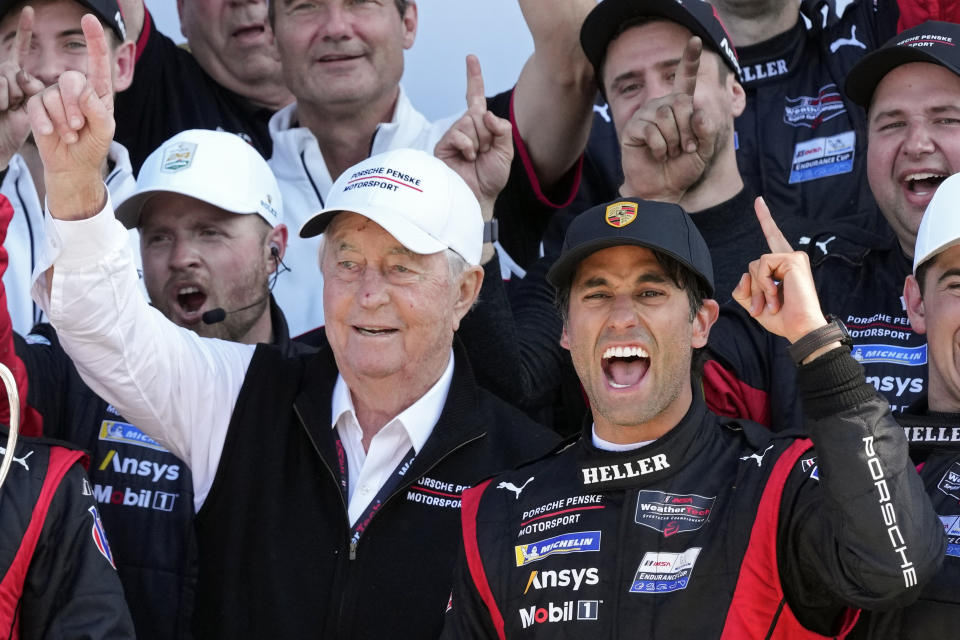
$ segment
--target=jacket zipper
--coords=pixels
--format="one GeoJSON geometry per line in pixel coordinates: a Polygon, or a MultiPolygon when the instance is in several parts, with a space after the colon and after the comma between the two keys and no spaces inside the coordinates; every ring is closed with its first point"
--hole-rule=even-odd
{"type": "MultiPolygon", "coordinates": [[[[312,435],[307,427],[306,423],[295,404],[293,408],[315,452],[335,483],[339,482],[336,475],[322,454],[312,435]]],[[[426,473],[430,471],[451,455],[465,446],[485,437],[485,433],[459,444],[439,458],[422,473],[426,473]]],[[[384,500],[384,506],[394,498],[408,488],[410,484],[405,484],[397,489],[384,500]]],[[[356,560],[358,543],[351,541],[349,545],[349,553],[348,557],[350,561],[356,560]]],[[[343,512],[348,519],[348,508],[342,491],[338,490],[343,508],[343,512]]],[[[339,618],[343,621],[345,598],[341,598],[339,618]]],[[[346,594],[349,590],[344,588],[340,594],[346,594]]],[[[349,521],[347,521],[348,533],[350,529],[349,521]]]]}

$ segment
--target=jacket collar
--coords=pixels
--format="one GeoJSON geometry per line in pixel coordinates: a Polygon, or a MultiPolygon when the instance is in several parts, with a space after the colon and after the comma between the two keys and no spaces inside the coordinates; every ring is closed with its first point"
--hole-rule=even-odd
{"type": "MultiPolygon", "coordinates": [[[[271,116],[268,127],[273,144],[273,155],[271,159],[271,166],[277,174],[278,180],[283,180],[302,172],[305,167],[309,167],[310,177],[324,197],[333,183],[315,136],[308,128],[299,125],[297,118],[297,102],[293,102],[271,116]]],[[[379,124],[371,142],[369,156],[395,148],[416,146],[418,138],[430,123],[415,109],[401,86],[395,110],[390,121],[379,124]]]]}
{"type": "Polygon", "coordinates": [[[709,418],[701,392],[694,384],[693,400],[686,414],[673,429],[657,440],[641,448],[626,452],[603,451],[593,447],[589,423],[585,427],[577,457],[579,466],[579,479],[584,488],[590,490],[606,490],[640,486],[659,481],[676,473],[695,455],[704,441],[704,432],[709,418]]]}
{"type": "MultiPolygon", "coordinates": [[[[411,481],[423,474],[438,461],[457,448],[486,434],[486,426],[480,411],[478,388],[464,348],[459,340],[455,338],[453,379],[440,417],[430,436],[417,456],[407,474],[411,481]]],[[[336,465],[337,457],[330,427],[332,416],[332,395],[338,372],[332,350],[324,339],[318,351],[307,363],[302,389],[294,401],[294,407],[302,420],[309,436],[329,465],[336,465]]]]}
{"type": "Polygon", "coordinates": [[[927,396],[923,396],[909,407],[905,413],[895,415],[897,422],[904,430],[911,452],[922,450],[953,450],[960,451],[960,414],[956,413],[929,412],[927,396]]]}

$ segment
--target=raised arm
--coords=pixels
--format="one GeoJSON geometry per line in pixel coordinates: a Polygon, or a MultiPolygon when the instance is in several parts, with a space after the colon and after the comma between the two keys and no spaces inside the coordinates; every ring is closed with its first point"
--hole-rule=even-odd
{"type": "MultiPolygon", "coordinates": [[[[922,482],[911,462],[904,433],[890,414],[888,405],[865,380],[862,368],[832,334],[825,332],[820,339],[792,356],[799,361],[798,386],[804,403],[805,425],[816,449],[817,473],[811,478],[811,467],[799,464],[788,481],[781,505],[778,533],[779,564],[787,600],[796,614],[814,616],[839,602],[855,607],[873,608],[904,605],[919,595],[921,585],[931,577],[942,559],[943,531],[926,496],[922,482]]],[[[733,297],[768,330],[796,344],[828,325],[821,312],[807,256],[801,252],[792,252],[761,200],[757,202],[757,214],[772,251],[751,264],[733,297]]],[[[820,628],[817,632],[835,634],[838,629],[820,628]]]]}
{"type": "Polygon", "coordinates": [[[107,154],[114,127],[110,69],[105,36],[98,19],[86,14],[81,22],[90,58],[87,76],[75,71],[64,72],[56,85],[33,97],[28,104],[32,129],[44,164],[48,201],[47,241],[33,293],[59,334],[61,343],[88,385],[123,414],[189,464],[193,473],[196,501],[201,502],[213,479],[232,411],[254,347],[202,338],[175,326],[142,299],[125,229],[116,221],[99,170],[107,154]]]}
{"type": "Polygon", "coordinates": [[[593,104],[596,94],[593,71],[580,46],[579,32],[585,17],[596,4],[596,0],[519,0],[519,4],[534,41],[534,51],[522,70],[514,91],[514,117],[519,137],[523,140],[541,185],[548,188],[557,182],[574,164],[584,151],[592,122],[593,104]]]}

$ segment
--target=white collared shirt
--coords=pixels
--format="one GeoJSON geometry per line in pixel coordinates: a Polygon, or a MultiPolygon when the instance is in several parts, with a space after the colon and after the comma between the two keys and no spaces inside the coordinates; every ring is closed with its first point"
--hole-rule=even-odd
{"type": "Polygon", "coordinates": [[[414,403],[391,420],[371,439],[369,450],[365,451],[362,444],[362,431],[357,419],[351,394],[344,379],[338,374],[332,397],[332,428],[336,428],[346,453],[348,468],[348,512],[351,526],[357,522],[363,512],[401,463],[411,447],[417,455],[431,434],[442,412],[452,380],[454,365],[452,348],[447,367],[436,383],[414,403]]]}

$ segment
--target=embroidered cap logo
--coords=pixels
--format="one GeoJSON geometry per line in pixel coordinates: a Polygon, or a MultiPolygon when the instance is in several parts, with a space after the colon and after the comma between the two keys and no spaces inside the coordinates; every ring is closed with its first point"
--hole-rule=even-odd
{"type": "Polygon", "coordinates": [[[620,228],[629,224],[635,220],[637,215],[637,204],[632,202],[618,202],[607,206],[605,213],[605,219],[608,224],[616,228],[620,228]]]}

